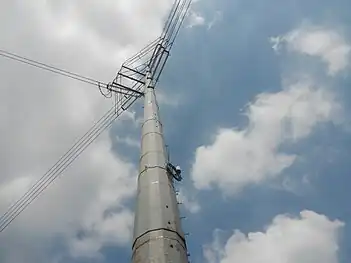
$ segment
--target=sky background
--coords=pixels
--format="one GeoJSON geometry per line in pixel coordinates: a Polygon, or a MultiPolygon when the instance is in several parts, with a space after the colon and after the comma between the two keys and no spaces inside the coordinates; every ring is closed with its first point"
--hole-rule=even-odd
{"type": "MultiPolygon", "coordinates": [[[[170,148],[172,160],[183,168],[184,181],[177,185],[180,195],[184,231],[190,234],[187,238],[191,262],[227,263],[231,262],[310,263],[348,263],[351,259],[351,228],[349,158],[351,153],[350,84],[351,34],[350,2],[345,0],[326,1],[308,0],[281,1],[275,0],[199,0],[194,2],[157,89],[166,141],[170,148]]],[[[142,103],[137,103],[105,133],[34,203],[0,235],[0,262],[7,263],[53,263],[130,262],[131,240],[142,112],[142,103]]],[[[172,4],[172,0],[64,0],[10,1],[0,0],[0,49],[9,51],[107,82],[113,79],[124,60],[160,34],[165,17],[172,4]]],[[[114,102],[102,97],[96,88],[0,58],[1,89],[0,104],[0,212],[4,213],[7,207],[21,196],[114,102]]]]}

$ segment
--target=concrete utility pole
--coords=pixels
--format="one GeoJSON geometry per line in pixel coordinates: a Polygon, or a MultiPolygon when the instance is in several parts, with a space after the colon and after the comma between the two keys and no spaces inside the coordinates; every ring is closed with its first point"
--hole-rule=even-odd
{"type": "Polygon", "coordinates": [[[155,94],[154,87],[150,86],[152,80],[149,73],[147,72],[144,93],[145,98],[144,107],[144,121],[142,125],[141,152],[138,182],[137,203],[135,214],[133,252],[132,263],[187,263],[188,261],[186,244],[181,225],[177,200],[173,183],[173,176],[169,171],[168,167],[169,161],[166,153],[162,126],[159,115],[159,110],[155,94]]]}

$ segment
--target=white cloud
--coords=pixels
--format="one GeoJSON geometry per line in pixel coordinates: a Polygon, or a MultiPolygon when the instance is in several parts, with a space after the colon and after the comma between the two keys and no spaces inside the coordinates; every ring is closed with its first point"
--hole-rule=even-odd
{"type": "MultiPolygon", "coordinates": [[[[111,149],[111,140],[106,133],[75,162],[73,166],[15,221],[5,232],[0,234],[0,261],[4,263],[54,261],[69,256],[99,257],[101,248],[106,245],[127,245],[130,241],[133,213],[123,204],[129,199],[133,197],[136,190],[136,168],[129,163],[123,162],[111,149]],[[60,250],[58,255],[51,254],[53,246],[62,248],[68,246],[68,250],[60,250]],[[84,236],[76,237],[78,232],[83,232],[84,236]],[[109,216],[105,216],[107,211],[113,212],[109,216]]],[[[125,58],[137,51],[161,32],[163,21],[172,1],[155,0],[153,5],[141,0],[104,1],[24,1],[7,1],[0,10],[0,36],[1,48],[86,75],[106,82],[111,80],[125,58]]],[[[0,208],[1,214],[15,200],[55,162],[112,104],[101,97],[97,89],[9,61],[0,59],[1,86],[0,107],[0,128],[1,132],[0,145],[0,208]]]]}
{"type": "Polygon", "coordinates": [[[122,212],[117,213],[113,213],[105,218],[102,218],[102,211],[97,211],[99,212],[98,216],[101,217],[97,220],[89,223],[85,226],[88,229],[83,238],[79,238],[75,237],[70,240],[70,244],[71,252],[74,257],[97,258],[102,258],[102,254],[99,252],[103,244],[104,245],[123,245],[130,241],[130,238],[133,226],[134,216],[130,211],[123,210],[122,212]]]}
{"type": "MultiPolygon", "coordinates": [[[[303,76],[291,71],[286,74],[288,80],[292,75],[295,81],[289,83],[284,80],[282,91],[270,94],[264,93],[257,96],[253,103],[249,104],[245,112],[248,119],[248,126],[243,128],[221,129],[215,135],[212,143],[200,147],[196,150],[195,159],[192,170],[192,178],[197,189],[208,189],[217,186],[227,194],[235,194],[249,184],[257,184],[279,176],[283,171],[294,163],[297,155],[284,153],[281,149],[286,143],[294,143],[309,136],[313,131],[314,127],[321,123],[339,119],[341,107],[335,98],[334,91],[320,84],[319,80],[309,76],[310,68],[306,68],[303,76]]],[[[345,68],[348,64],[348,56],[351,49],[342,36],[334,30],[329,30],[314,26],[304,25],[282,36],[270,38],[274,49],[278,53],[284,42],[288,50],[322,58],[329,65],[328,73],[333,75],[345,68]]]]}
{"type": "Polygon", "coordinates": [[[282,152],[279,147],[288,142],[295,142],[310,135],[316,125],[331,120],[339,108],[338,104],[335,100],[332,92],[317,86],[311,80],[305,79],[292,85],[288,85],[281,91],[277,93],[265,93],[258,95],[254,102],[248,105],[246,112],[249,122],[247,127],[243,129],[220,129],[216,135],[212,144],[199,147],[196,151],[195,160],[192,171],[192,178],[197,189],[208,189],[215,185],[228,194],[234,194],[249,184],[260,183],[280,175],[282,171],[293,164],[296,156],[282,152]]]}
{"type": "Polygon", "coordinates": [[[224,243],[219,236],[220,232],[218,229],[214,234],[215,239],[212,244],[205,246],[204,250],[204,254],[208,262],[213,263],[226,263],[235,262],[258,263],[264,262],[277,263],[292,263],[296,262],[303,263],[310,263],[314,262],[325,263],[338,263],[339,237],[339,232],[344,225],[341,221],[331,221],[327,217],[315,213],[311,211],[303,211],[298,218],[282,215],[277,216],[264,232],[259,232],[244,234],[238,230],[224,243]]]}
{"type": "Polygon", "coordinates": [[[338,32],[334,30],[310,25],[306,24],[302,24],[299,28],[293,30],[285,35],[271,38],[271,42],[273,43],[273,49],[278,52],[282,44],[286,44],[288,50],[304,54],[321,58],[324,62],[328,64],[328,72],[330,75],[334,75],[347,67],[349,63],[351,48],[350,44],[348,44],[343,36],[338,32]]]}
{"type": "Polygon", "coordinates": [[[193,11],[190,12],[190,13],[187,27],[190,28],[198,26],[201,26],[205,24],[206,23],[205,19],[202,15],[197,13],[193,11]]]}
{"type": "Polygon", "coordinates": [[[201,208],[200,204],[198,202],[194,196],[188,195],[190,194],[183,189],[181,189],[178,194],[178,201],[184,205],[184,206],[189,212],[194,214],[200,212],[201,208]]]}
{"type": "Polygon", "coordinates": [[[219,11],[217,11],[214,16],[214,17],[211,22],[208,23],[208,29],[210,29],[216,24],[220,21],[221,21],[223,17],[223,13],[219,11]]]}
{"type": "Polygon", "coordinates": [[[213,17],[211,21],[208,21],[201,13],[193,11],[190,11],[190,15],[188,17],[188,21],[187,28],[190,28],[202,26],[207,26],[208,31],[209,30],[216,24],[220,21],[222,20],[222,16],[223,16],[222,12],[218,11],[215,12],[213,17]]]}
{"type": "Polygon", "coordinates": [[[117,142],[123,143],[127,146],[135,148],[140,149],[140,141],[136,139],[132,138],[128,136],[124,137],[117,136],[116,138],[117,142]]]}
{"type": "Polygon", "coordinates": [[[182,94],[173,92],[166,92],[161,89],[156,89],[156,94],[158,103],[162,106],[165,105],[163,106],[177,107],[181,105],[183,100],[184,99],[182,94]]]}

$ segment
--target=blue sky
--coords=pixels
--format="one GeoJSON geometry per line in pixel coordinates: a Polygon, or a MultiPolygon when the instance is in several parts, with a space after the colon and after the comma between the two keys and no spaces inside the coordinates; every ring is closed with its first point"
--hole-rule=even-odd
{"type": "MultiPolygon", "coordinates": [[[[348,27],[347,1],[337,1],[332,3],[327,1],[219,1],[209,3],[205,2],[197,4],[194,8],[210,20],[216,10],[222,12],[222,20],[209,30],[205,27],[197,27],[190,30],[183,30],[159,87],[186,96],[180,107],[163,107],[162,115],[165,126],[166,137],[172,148],[172,156],[185,167],[188,175],[194,156],[194,149],[200,145],[211,143],[212,137],[218,128],[246,127],[248,121],[239,111],[258,94],[264,92],[274,93],[281,90],[282,73],[291,63],[276,55],[269,40],[270,37],[284,34],[298,27],[305,21],[322,26],[341,28],[346,32],[348,27]]],[[[188,240],[193,261],[201,262],[202,244],[211,242],[213,229],[219,228],[228,232],[234,229],[241,229],[244,233],[262,231],[276,215],[286,213],[296,215],[302,210],[307,209],[326,215],[332,219],[338,219],[346,223],[343,231],[339,262],[347,262],[350,258],[349,250],[350,238],[348,203],[348,173],[347,164],[349,133],[344,127],[327,122],[316,126],[311,135],[300,142],[285,146],[288,150],[299,155],[300,159],[282,173],[282,177],[290,178],[297,189],[296,193],[282,189],[274,189],[270,181],[249,187],[235,197],[224,199],[218,189],[202,192],[198,192],[192,188],[191,180],[188,176],[185,185],[191,192],[195,192],[203,210],[197,214],[188,216],[184,226],[191,234],[188,240]],[[309,186],[302,185],[302,176],[306,174],[310,176],[309,186]]],[[[349,78],[346,71],[344,75],[331,81],[340,82],[334,85],[345,111],[348,107],[348,88],[349,78]]],[[[326,67],[318,61],[316,67],[326,67]]]]}
{"type": "MultiPolygon", "coordinates": [[[[188,203],[181,207],[184,231],[191,233],[187,238],[191,262],[227,263],[240,260],[250,263],[262,262],[345,263],[351,260],[351,213],[348,205],[350,138],[350,77],[349,72],[351,37],[349,32],[351,20],[349,15],[350,3],[345,0],[328,1],[228,0],[200,0],[193,4],[192,11],[193,17],[202,17],[201,24],[183,28],[159,84],[161,114],[167,143],[170,147],[172,159],[182,167],[185,179],[179,186],[190,201],[200,207],[200,211],[189,211],[188,203]],[[272,37],[278,37],[278,51],[273,49],[272,37]],[[252,255],[263,255],[257,259],[252,255]]],[[[135,116],[128,114],[61,180],[55,186],[43,201],[32,208],[0,242],[9,241],[6,249],[0,250],[0,261],[7,263],[22,262],[25,257],[37,262],[73,263],[101,262],[129,262],[131,255],[129,232],[134,202],[134,181],[139,154],[138,143],[140,131],[136,119],[143,117],[141,103],[136,103],[133,108],[135,116]],[[116,215],[113,228],[96,214],[101,214],[107,210],[114,210],[116,215]],[[80,230],[85,232],[87,238],[76,238],[80,230]],[[47,218],[42,221],[35,216],[44,213],[47,218]],[[19,254],[13,253],[20,246],[23,250],[19,254]],[[34,224],[26,228],[25,221],[34,224]],[[31,245],[37,239],[38,245],[31,245]]],[[[131,52],[123,43],[130,40],[135,51],[149,38],[144,30],[138,35],[144,19],[152,25],[162,22],[159,14],[165,14],[166,4],[155,0],[155,12],[145,12],[126,22],[118,16],[118,34],[101,39],[101,43],[95,37],[112,28],[99,14],[100,9],[90,1],[77,19],[68,2],[62,2],[62,9],[50,11],[39,4],[28,5],[21,3],[11,5],[9,9],[26,15],[23,21],[8,27],[0,27],[3,34],[1,47],[84,74],[103,79],[113,77],[122,58],[131,52]],[[96,15],[101,26],[92,32],[85,28],[88,20],[96,15]],[[54,19],[38,27],[40,12],[53,14],[54,19]],[[29,36],[28,45],[22,42],[29,36]],[[68,27],[62,26],[67,19],[68,27]],[[27,15],[29,9],[35,14],[27,15]]],[[[50,92],[38,89],[39,97],[32,95],[39,106],[30,106],[28,112],[33,112],[33,122],[52,135],[32,136],[47,146],[57,139],[55,146],[40,149],[24,139],[18,146],[0,141],[3,149],[13,148],[7,159],[25,157],[22,169],[6,166],[4,179],[0,181],[0,195],[10,203],[31,184],[30,176],[47,168],[71,143],[110,104],[101,98],[97,99],[98,93],[85,94],[85,88],[62,81],[2,62],[0,67],[4,73],[12,69],[32,76],[28,85],[35,87],[37,78],[49,84],[50,92]],[[16,181],[12,174],[21,174],[23,181],[16,181]],[[57,126],[48,121],[49,117],[57,120],[57,126]],[[58,91],[61,86],[69,86],[64,92],[58,91]],[[7,189],[19,194],[9,195],[7,189]]],[[[21,130],[33,130],[33,134],[42,134],[15,111],[13,119],[25,122],[18,132],[4,137],[10,142],[22,136],[21,130]]],[[[0,115],[5,133],[13,123],[6,117],[0,115]]],[[[10,111],[18,104],[1,101],[10,111]]],[[[5,87],[14,84],[13,80],[5,78],[5,87]]],[[[158,26],[148,32],[153,36],[158,34],[158,26]]],[[[18,102],[28,100],[21,91],[18,102]]],[[[113,7],[112,1],[105,0],[106,6],[113,7]]],[[[0,202],[1,211],[6,207],[0,202]]]]}

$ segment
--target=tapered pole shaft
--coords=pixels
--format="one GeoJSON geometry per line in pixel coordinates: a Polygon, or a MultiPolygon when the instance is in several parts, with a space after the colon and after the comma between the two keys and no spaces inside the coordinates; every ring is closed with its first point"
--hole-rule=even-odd
{"type": "Polygon", "coordinates": [[[150,84],[151,83],[150,74],[147,74],[144,92],[144,120],[142,126],[141,151],[138,182],[137,200],[134,225],[133,252],[132,263],[188,263],[187,250],[184,235],[181,226],[178,205],[174,188],[172,175],[168,174],[166,166],[168,162],[165,147],[162,124],[159,115],[159,110],[154,89],[150,84]]]}

